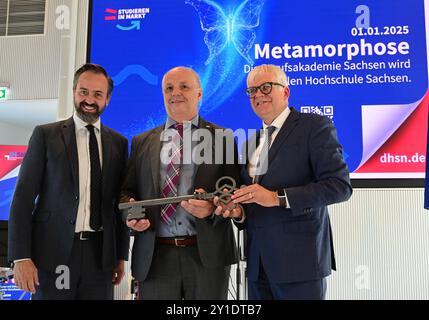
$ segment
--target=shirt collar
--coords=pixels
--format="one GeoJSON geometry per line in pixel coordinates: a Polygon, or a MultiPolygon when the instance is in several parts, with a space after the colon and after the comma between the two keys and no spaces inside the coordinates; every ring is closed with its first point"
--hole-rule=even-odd
{"type": "MultiPolygon", "coordinates": [[[[197,114],[196,116],[189,121],[183,121],[184,129],[185,130],[191,126],[198,127],[199,123],[199,115],[197,114]]],[[[164,129],[166,130],[178,122],[169,117],[167,117],[167,120],[164,129]]]]}
{"type": "MultiPolygon", "coordinates": [[[[74,113],[73,118],[76,129],[77,130],[86,129],[86,127],[88,124],[78,117],[76,113],[74,113]]],[[[101,126],[101,122],[99,117],[96,122],[92,124],[97,130],[98,131],[100,131],[101,126]]]]}
{"type": "Polygon", "coordinates": [[[289,107],[286,107],[274,120],[270,125],[266,125],[263,121],[263,129],[265,129],[269,126],[273,126],[277,129],[280,129],[283,125],[291,111],[289,107]]]}

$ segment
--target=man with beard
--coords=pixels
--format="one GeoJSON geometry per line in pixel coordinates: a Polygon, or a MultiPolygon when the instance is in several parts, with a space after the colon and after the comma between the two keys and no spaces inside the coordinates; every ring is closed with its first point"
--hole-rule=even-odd
{"type": "Polygon", "coordinates": [[[126,163],[128,150],[126,138],[100,123],[100,116],[109,102],[113,88],[113,81],[101,66],[93,64],[84,64],[74,75],[73,93],[74,99],[75,113],[70,119],[36,127],[29,142],[29,147],[21,167],[10,211],[9,230],[9,259],[14,262],[14,275],[17,286],[33,294],[33,299],[113,299],[113,284],[118,285],[124,276],[124,261],[128,258],[129,240],[129,233],[117,209],[117,201],[126,163]]]}

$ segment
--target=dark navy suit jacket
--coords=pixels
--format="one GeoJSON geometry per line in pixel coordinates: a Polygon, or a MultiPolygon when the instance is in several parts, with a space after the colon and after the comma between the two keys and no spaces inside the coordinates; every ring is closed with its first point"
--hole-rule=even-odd
{"type": "MultiPolygon", "coordinates": [[[[11,261],[26,258],[32,258],[37,268],[54,272],[57,266],[68,264],[73,245],[79,200],[79,168],[75,129],[73,118],[36,127],[30,140],[28,150],[22,164],[11,205],[9,223],[9,241],[8,256],[11,261]]],[[[102,186],[103,239],[102,260],[102,266],[105,271],[111,271],[116,265],[118,260],[127,260],[129,248],[129,232],[127,226],[123,223],[117,206],[120,188],[125,172],[128,154],[128,146],[127,139],[110,128],[101,125],[101,137],[103,149],[102,186]]]]}
{"type": "MultiPolygon", "coordinates": [[[[291,112],[276,137],[269,151],[268,170],[258,183],[269,190],[286,189],[290,210],[283,207],[263,207],[256,204],[246,205],[247,250],[246,248],[248,278],[253,281],[257,280],[261,260],[269,281],[280,283],[307,281],[320,279],[330,274],[335,265],[332,237],[327,205],[347,200],[352,193],[348,169],[342,157],[342,148],[338,141],[334,126],[329,118],[317,115],[299,113],[291,107],[291,112]]],[[[242,170],[242,177],[246,185],[252,184],[245,165],[242,170]]]]}

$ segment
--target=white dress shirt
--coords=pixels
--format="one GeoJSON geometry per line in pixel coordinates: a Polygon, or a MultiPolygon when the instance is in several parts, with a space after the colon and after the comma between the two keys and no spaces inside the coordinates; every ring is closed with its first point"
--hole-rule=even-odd
{"type": "Polygon", "coordinates": [[[266,134],[266,130],[268,126],[274,126],[276,128],[271,136],[271,143],[270,148],[282,126],[286,120],[291,110],[287,107],[279,115],[270,125],[268,125],[263,122],[262,123],[264,131],[262,131],[259,144],[255,151],[252,155],[249,162],[248,167],[248,172],[251,178],[254,179],[257,173],[258,167],[259,167],[258,163],[262,163],[263,159],[260,159],[262,150],[264,145],[266,145],[266,141],[268,137],[266,134]]]}
{"type": "MultiPolygon", "coordinates": [[[[89,124],[81,120],[75,113],[73,117],[75,128],[78,156],[79,178],[79,203],[75,229],[75,232],[88,231],[93,231],[89,224],[90,218],[90,206],[91,198],[90,200],[91,182],[89,140],[89,130],[85,127],[89,124]]],[[[93,125],[95,128],[95,133],[98,145],[101,165],[102,168],[102,154],[101,131],[100,133],[101,123],[99,118],[93,125]]]]}
{"type": "MultiPolygon", "coordinates": [[[[89,224],[90,214],[90,167],[89,144],[89,132],[86,127],[87,123],[82,120],[74,113],[73,118],[75,126],[75,130],[77,146],[79,171],[79,202],[77,218],[75,228],[75,232],[88,231],[93,231],[89,224]]],[[[96,123],[93,124],[96,137],[99,149],[100,161],[102,166],[102,149],[100,129],[101,125],[100,119],[98,119],[96,123]]],[[[29,258],[24,258],[22,259],[14,260],[14,263],[31,259],[29,258]]]]}

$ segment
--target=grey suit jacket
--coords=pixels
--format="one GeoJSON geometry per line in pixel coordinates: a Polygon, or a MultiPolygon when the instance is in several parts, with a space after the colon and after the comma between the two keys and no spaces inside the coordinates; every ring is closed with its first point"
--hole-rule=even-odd
{"type": "MultiPolygon", "coordinates": [[[[161,194],[159,178],[160,174],[160,152],[162,143],[160,137],[165,125],[163,125],[143,133],[133,138],[130,157],[128,165],[126,179],[122,191],[121,202],[126,202],[131,197],[138,201],[147,199],[160,198],[161,194]]],[[[198,249],[201,260],[204,266],[210,268],[227,266],[237,262],[237,254],[235,240],[230,219],[225,219],[217,216],[203,219],[196,219],[198,249]]],[[[132,262],[132,271],[133,277],[141,281],[145,279],[151,266],[156,234],[156,224],[160,223],[160,207],[153,207],[147,211],[147,215],[152,225],[150,229],[140,233],[136,233],[133,247],[132,262]]],[[[194,189],[202,188],[208,191],[214,190],[217,179],[223,176],[232,176],[239,184],[240,172],[236,147],[234,144],[234,164],[226,164],[224,160],[221,164],[211,164],[203,163],[198,166],[194,182],[194,189]]],[[[214,129],[223,129],[200,118],[199,128],[208,128],[214,138],[214,129]]],[[[226,158],[225,138],[223,139],[223,154],[226,158]]],[[[212,145],[212,159],[214,163],[215,158],[214,145],[212,145]]]]}
{"type": "MultiPolygon", "coordinates": [[[[36,127],[30,140],[28,150],[22,164],[20,171],[11,206],[9,222],[9,247],[8,254],[11,261],[30,257],[35,263],[36,267],[53,272],[58,265],[66,265],[69,259],[74,239],[75,226],[79,201],[79,188],[78,159],[75,130],[73,118],[36,127]]],[[[102,182],[103,244],[102,265],[105,270],[110,270],[115,266],[118,259],[128,259],[129,233],[120,216],[117,206],[119,194],[125,171],[128,154],[128,146],[126,138],[105,126],[101,126],[101,135],[103,155],[102,182]]]]}

